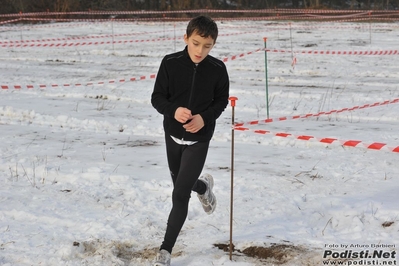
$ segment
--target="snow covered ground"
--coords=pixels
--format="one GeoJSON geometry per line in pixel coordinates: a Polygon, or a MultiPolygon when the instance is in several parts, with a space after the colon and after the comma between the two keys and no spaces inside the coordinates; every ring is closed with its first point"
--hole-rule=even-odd
{"type": "MultiPolygon", "coordinates": [[[[399,67],[397,50],[399,23],[296,23],[255,21],[218,21],[220,34],[212,55],[225,60],[231,80],[231,95],[238,97],[235,113],[235,122],[243,122],[246,131],[235,130],[234,199],[233,242],[236,250],[231,261],[228,253],[219,248],[229,244],[231,129],[232,109],[229,105],[219,120],[204,171],[214,176],[218,207],[214,215],[205,215],[196,196],[192,195],[188,218],[175,248],[172,261],[173,266],[219,265],[236,266],[259,265],[330,265],[324,261],[336,257],[347,265],[373,262],[377,265],[396,265],[399,242],[399,177],[398,154],[394,149],[399,146],[399,67]],[[267,37],[267,48],[281,50],[267,53],[269,112],[273,122],[253,126],[246,122],[267,119],[265,58],[263,37],[267,37]],[[314,51],[352,51],[391,53],[391,55],[322,55],[314,51]],[[253,253],[256,246],[268,260],[243,255],[244,251],[253,253]],[[359,261],[349,255],[362,252],[371,254],[359,261]],[[386,253],[386,257],[376,258],[373,250],[386,253]],[[270,134],[259,134],[253,130],[269,130],[270,134]],[[294,120],[294,115],[314,114],[294,120]],[[330,144],[322,143],[325,138],[331,138],[330,144]],[[298,62],[290,66],[294,56],[298,62]],[[286,121],[275,121],[287,116],[286,121]]],[[[0,149],[0,264],[9,266],[30,265],[149,265],[162,240],[171,204],[171,181],[167,169],[161,117],[151,106],[150,97],[156,72],[163,55],[184,48],[183,36],[186,22],[162,23],[107,22],[103,23],[56,23],[44,25],[0,25],[0,149]]]]}

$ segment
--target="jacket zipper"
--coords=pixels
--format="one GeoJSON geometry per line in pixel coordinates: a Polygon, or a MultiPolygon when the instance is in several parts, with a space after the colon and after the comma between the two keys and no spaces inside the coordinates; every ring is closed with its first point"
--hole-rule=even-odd
{"type": "Polygon", "coordinates": [[[193,77],[190,91],[188,104],[187,108],[190,109],[191,104],[192,100],[194,87],[196,72],[196,64],[194,67],[193,77]]]}
{"type": "MultiPolygon", "coordinates": [[[[195,64],[194,66],[194,70],[193,75],[192,82],[190,90],[189,98],[187,108],[190,109],[191,104],[192,100],[194,87],[196,74],[196,70],[197,66],[195,64]]],[[[185,133],[185,131],[182,138],[182,141],[184,141],[185,133]]]]}

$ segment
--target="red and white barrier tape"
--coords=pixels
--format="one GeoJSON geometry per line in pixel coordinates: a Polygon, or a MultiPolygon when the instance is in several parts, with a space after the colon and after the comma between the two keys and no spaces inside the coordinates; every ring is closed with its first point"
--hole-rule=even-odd
{"type": "Polygon", "coordinates": [[[146,22],[151,21],[167,21],[184,20],[184,21],[188,20],[187,18],[183,18],[163,17],[160,17],[156,18],[121,18],[117,19],[107,18],[99,19],[101,18],[94,19],[96,18],[85,18],[81,19],[77,18],[21,18],[18,20],[25,21],[37,21],[56,22],[97,22],[95,23],[102,22],[135,22],[142,21],[146,22]]]}
{"type": "Polygon", "coordinates": [[[267,52],[278,53],[286,53],[305,54],[326,55],[397,55],[399,54],[399,50],[386,50],[356,51],[335,51],[325,50],[327,51],[319,50],[298,50],[290,51],[292,50],[272,49],[266,49],[267,52]]]}
{"type": "Polygon", "coordinates": [[[278,8],[274,10],[276,11],[274,12],[283,13],[296,13],[315,14],[319,14],[321,13],[326,14],[330,13],[331,14],[354,13],[365,13],[369,14],[378,13],[388,13],[397,14],[397,11],[383,10],[339,10],[319,9],[292,9],[286,8],[288,9],[282,8],[278,8]]]}
{"type": "MultiPolygon", "coordinates": [[[[74,27],[86,26],[89,24],[93,24],[108,23],[112,20],[108,19],[106,20],[101,21],[95,20],[86,20],[84,21],[88,23],[76,23],[72,25],[69,23],[64,23],[44,24],[30,24],[22,26],[2,27],[0,27],[1,30],[6,31],[15,31],[28,30],[46,28],[58,28],[67,27],[69,28],[73,26],[74,27]]],[[[21,18],[23,19],[19,19],[20,21],[33,20],[37,21],[41,21],[41,19],[27,19],[21,18]]],[[[113,21],[116,22],[125,22],[123,21],[113,21]]],[[[54,20],[50,20],[53,21],[57,21],[56,19],[54,20]]]]}
{"type": "MultiPolygon", "coordinates": [[[[111,38],[114,37],[125,37],[141,35],[146,34],[152,34],[163,33],[166,31],[158,31],[154,32],[144,32],[125,34],[113,34],[115,35],[110,34],[106,35],[86,36],[78,36],[74,37],[56,38],[47,39],[27,40],[18,40],[0,41],[1,46],[2,45],[12,45],[30,43],[54,42],[67,41],[93,39],[111,38]]],[[[167,30],[170,31],[172,30],[167,30]]]]}
{"type": "Polygon", "coordinates": [[[316,141],[320,143],[328,144],[339,143],[343,146],[352,147],[363,147],[367,149],[378,150],[387,149],[392,152],[396,152],[399,153],[399,146],[393,147],[388,147],[387,144],[378,142],[369,143],[365,143],[359,140],[341,140],[334,138],[317,138],[313,136],[305,135],[295,135],[288,133],[277,133],[266,130],[250,130],[249,128],[239,127],[234,127],[234,130],[243,131],[251,131],[255,133],[264,135],[269,134],[279,137],[286,138],[293,138],[299,140],[309,141],[312,140],[316,141]]]}
{"type": "Polygon", "coordinates": [[[155,38],[157,39],[137,40],[131,40],[109,41],[91,41],[87,42],[65,43],[36,43],[24,44],[26,43],[13,44],[1,45],[0,47],[68,47],[85,46],[96,45],[117,44],[126,44],[130,43],[149,42],[155,42],[162,41],[173,40],[176,38],[155,38]]]}
{"type": "Polygon", "coordinates": [[[253,54],[261,51],[265,51],[275,53],[294,53],[295,55],[300,54],[306,54],[327,55],[397,55],[399,54],[399,50],[391,50],[369,51],[323,51],[319,50],[297,51],[283,50],[279,49],[259,48],[259,49],[252,51],[233,56],[229,58],[223,58],[222,61],[226,62],[230,60],[233,60],[244,57],[244,56],[253,54]]]}
{"type": "MultiPolygon", "coordinates": [[[[366,22],[370,22],[371,20],[375,21],[384,22],[397,22],[399,19],[399,18],[395,18],[377,17],[366,17],[362,18],[347,19],[336,21],[339,22],[360,22],[358,21],[366,22]]],[[[328,22],[335,22],[333,21],[325,21],[328,22]]]]}
{"type": "Polygon", "coordinates": [[[392,100],[388,100],[381,102],[376,102],[372,104],[365,104],[360,106],[356,106],[349,108],[344,108],[337,110],[331,110],[326,112],[322,112],[311,114],[306,114],[286,117],[272,118],[267,119],[263,120],[255,120],[247,122],[237,123],[236,122],[235,127],[241,127],[245,125],[252,125],[250,126],[264,124],[275,122],[291,120],[309,118],[313,117],[317,117],[325,115],[330,115],[336,113],[348,112],[351,111],[380,106],[396,103],[399,103],[399,98],[396,98],[392,100]]]}
{"type": "Polygon", "coordinates": [[[260,48],[258,49],[257,50],[244,53],[238,54],[240,55],[235,55],[231,57],[227,57],[222,59],[223,62],[225,62],[238,59],[239,58],[241,58],[247,55],[250,55],[263,50],[263,49],[260,48]]]}
{"type": "Polygon", "coordinates": [[[0,25],[7,24],[20,21],[22,19],[14,19],[12,20],[4,21],[0,22],[0,25]]]}
{"type": "Polygon", "coordinates": [[[152,74],[148,76],[133,77],[128,79],[111,80],[107,81],[91,82],[83,83],[79,83],[71,84],[73,83],[61,84],[45,84],[31,85],[33,84],[25,85],[0,85],[0,88],[4,90],[11,89],[33,89],[37,88],[42,89],[48,88],[69,87],[91,86],[100,85],[112,84],[119,83],[129,82],[143,80],[154,79],[156,76],[156,74],[152,74]]]}
{"type": "Polygon", "coordinates": [[[169,14],[206,13],[276,13],[273,9],[234,10],[224,10],[202,9],[198,9],[194,10],[182,10],[160,11],[148,11],[144,10],[138,11],[86,11],[64,12],[36,12],[24,13],[4,14],[0,14],[0,17],[20,17],[43,16],[60,16],[65,15],[63,16],[78,15],[112,15],[164,15],[169,14]]]}
{"type": "MultiPolygon", "coordinates": [[[[309,23],[287,23],[285,27],[286,28],[279,28],[281,29],[285,29],[287,30],[291,28],[297,30],[299,29],[304,30],[310,30],[331,29],[362,29],[369,30],[370,28],[370,24],[361,23],[345,25],[334,25],[332,26],[328,25],[324,25],[318,22],[316,23],[311,23],[315,25],[309,25],[309,23]]],[[[377,24],[375,23],[371,25],[372,29],[388,29],[399,28],[399,24],[377,24]]],[[[267,30],[272,30],[277,26],[273,25],[273,28],[267,30]]],[[[328,23],[333,22],[332,20],[328,23]]],[[[336,22],[340,22],[342,21],[338,21],[336,22]]]]}
{"type": "Polygon", "coordinates": [[[183,14],[192,13],[268,13],[272,14],[281,13],[308,14],[357,14],[359,13],[376,14],[382,13],[387,14],[391,14],[395,15],[398,12],[387,10],[331,10],[309,9],[289,9],[277,8],[275,9],[253,9],[239,10],[235,9],[231,10],[207,9],[178,10],[164,11],[147,11],[143,10],[139,11],[86,11],[64,12],[38,12],[6,14],[0,14],[0,17],[16,17],[45,16],[89,15],[155,15],[178,14],[185,13],[183,14]]]}

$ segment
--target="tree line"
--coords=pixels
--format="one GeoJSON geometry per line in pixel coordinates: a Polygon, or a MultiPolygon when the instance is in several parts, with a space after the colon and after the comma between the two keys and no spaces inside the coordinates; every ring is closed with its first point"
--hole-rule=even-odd
{"type": "Polygon", "coordinates": [[[211,9],[258,9],[281,8],[301,8],[324,9],[361,9],[368,10],[372,9],[377,10],[395,10],[399,8],[399,0],[94,0],[90,1],[86,0],[0,0],[0,13],[5,14],[14,13],[43,12],[47,11],[54,12],[68,12],[92,10],[95,11],[123,11],[146,10],[154,10],[158,11],[169,10],[177,10],[200,9],[206,8],[211,9]]]}

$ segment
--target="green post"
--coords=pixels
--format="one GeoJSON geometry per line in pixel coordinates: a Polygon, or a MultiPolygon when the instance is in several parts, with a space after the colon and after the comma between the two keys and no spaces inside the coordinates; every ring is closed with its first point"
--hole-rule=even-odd
{"type": "Polygon", "coordinates": [[[266,37],[262,38],[264,39],[265,61],[265,69],[266,85],[266,102],[267,114],[267,118],[269,118],[269,104],[268,87],[268,77],[267,60],[267,39],[266,37]]]}

